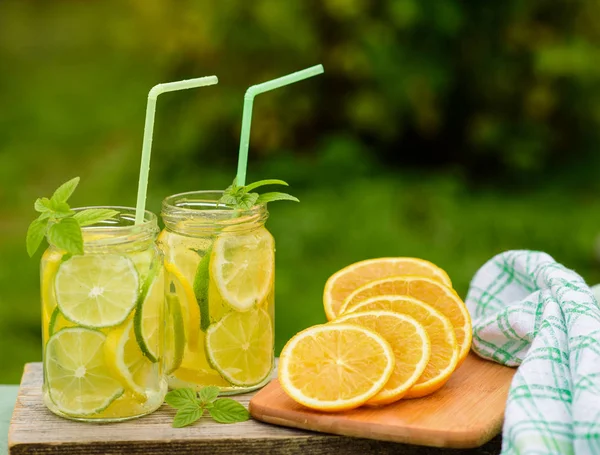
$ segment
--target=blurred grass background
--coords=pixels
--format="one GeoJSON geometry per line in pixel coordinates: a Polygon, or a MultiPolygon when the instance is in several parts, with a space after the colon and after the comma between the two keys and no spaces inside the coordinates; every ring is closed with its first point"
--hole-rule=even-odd
{"type": "Polygon", "coordinates": [[[158,104],[148,206],[158,213],[162,197],[181,191],[224,188],[234,179],[243,94],[247,86],[323,62],[325,75],[258,97],[255,103],[248,180],[277,177],[288,181],[302,204],[272,203],[268,227],[277,240],[276,302],[278,350],[294,332],[324,320],[320,297],[327,277],[349,263],[372,257],[402,255],[424,257],[446,269],[463,297],[474,272],[492,255],[513,248],[540,249],[582,274],[591,284],[600,281],[600,266],[595,248],[600,222],[600,154],[600,30],[595,22],[600,12],[599,2],[542,1],[464,2],[456,0],[269,0],[208,2],[203,0],[52,1],[2,0],[0,8],[0,383],[18,383],[24,362],[41,360],[38,258],[27,258],[24,241],[27,224],[35,217],[32,202],[76,174],[83,180],[73,199],[74,205],[135,204],[146,94],[155,83],[214,74],[219,75],[219,86],[161,96],[158,104]]]}

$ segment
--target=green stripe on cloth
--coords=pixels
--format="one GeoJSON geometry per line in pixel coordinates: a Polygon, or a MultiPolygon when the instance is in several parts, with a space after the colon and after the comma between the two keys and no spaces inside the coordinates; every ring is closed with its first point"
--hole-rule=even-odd
{"type": "Polygon", "coordinates": [[[502,455],[600,455],[600,308],[591,290],[577,273],[564,267],[545,253],[529,251],[509,251],[493,257],[474,276],[465,302],[473,320],[473,350],[482,357],[508,366],[519,367],[514,377],[508,397],[503,432],[502,455]]]}

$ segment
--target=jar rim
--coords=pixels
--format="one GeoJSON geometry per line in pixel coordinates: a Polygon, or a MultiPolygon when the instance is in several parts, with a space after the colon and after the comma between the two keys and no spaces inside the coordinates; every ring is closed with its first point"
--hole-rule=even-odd
{"type": "Polygon", "coordinates": [[[187,227],[192,230],[201,230],[220,229],[226,227],[233,228],[237,226],[250,225],[257,223],[264,223],[268,216],[266,204],[256,204],[248,209],[238,209],[218,202],[225,191],[209,190],[192,191],[175,194],[167,197],[163,200],[161,216],[167,228],[174,229],[180,221],[185,220],[187,227]]]}
{"type": "Polygon", "coordinates": [[[85,206],[72,209],[77,213],[89,209],[107,209],[114,210],[118,212],[116,219],[105,220],[88,226],[81,227],[84,240],[84,245],[89,247],[106,245],[108,244],[131,243],[148,240],[158,234],[158,216],[149,210],[144,211],[143,223],[135,224],[135,208],[123,206],[85,206]],[[95,233],[100,236],[95,238],[95,233]]]}
{"type": "Polygon", "coordinates": [[[214,215],[218,213],[230,213],[234,212],[241,217],[254,215],[266,208],[266,204],[256,204],[252,207],[248,209],[237,209],[227,205],[218,202],[224,191],[220,190],[202,190],[198,191],[193,191],[178,193],[164,198],[162,205],[163,212],[170,210],[178,210],[176,211],[191,214],[206,213],[208,212],[214,215]]]}
{"type": "Polygon", "coordinates": [[[127,224],[119,224],[113,220],[106,220],[87,226],[82,227],[83,230],[96,228],[100,227],[114,229],[135,227],[136,226],[141,228],[151,226],[155,223],[157,223],[158,218],[156,214],[148,210],[144,210],[144,218],[142,223],[135,225],[135,217],[136,209],[132,207],[122,206],[114,206],[105,205],[101,206],[86,206],[73,208],[72,211],[79,212],[90,209],[109,209],[119,212],[120,220],[127,222],[127,224]]]}

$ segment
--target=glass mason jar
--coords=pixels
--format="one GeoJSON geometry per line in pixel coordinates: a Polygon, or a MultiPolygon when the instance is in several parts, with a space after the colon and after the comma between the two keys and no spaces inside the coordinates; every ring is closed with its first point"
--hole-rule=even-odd
{"type": "Polygon", "coordinates": [[[235,394],[257,389],[268,383],[274,361],[274,239],[264,226],[269,214],[265,205],[257,205],[247,210],[235,210],[217,202],[224,192],[200,191],[173,195],[163,201],[162,216],[166,227],[157,241],[164,254],[167,279],[167,300],[169,304],[168,331],[173,334],[175,361],[167,371],[169,386],[173,388],[185,387],[200,388],[208,385],[219,386],[222,394],[235,394]]]}
{"type": "Polygon", "coordinates": [[[44,403],[54,413],[70,419],[101,422],[125,420],[148,414],[161,406],[167,390],[163,364],[163,346],[165,342],[165,281],[162,255],[155,242],[159,231],[156,215],[146,211],[144,222],[134,226],[135,209],[121,207],[102,207],[119,211],[115,218],[82,228],[84,255],[71,255],[51,244],[41,258],[41,284],[44,380],[43,389],[44,403]]]}

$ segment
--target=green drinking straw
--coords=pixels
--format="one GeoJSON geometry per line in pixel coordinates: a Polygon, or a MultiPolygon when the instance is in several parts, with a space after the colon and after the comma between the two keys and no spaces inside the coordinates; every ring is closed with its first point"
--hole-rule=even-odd
{"type": "Polygon", "coordinates": [[[256,95],[311,77],[320,74],[324,72],[324,67],[321,64],[275,79],[256,85],[249,87],[245,93],[244,100],[241,134],[236,182],[239,187],[245,185],[251,122],[253,102],[256,95]]]}
{"type": "Polygon", "coordinates": [[[146,112],[142,150],[142,155],[138,188],[135,218],[135,224],[141,224],[143,221],[146,201],[151,151],[157,97],[162,93],[187,89],[206,86],[217,84],[219,79],[215,76],[208,76],[199,78],[159,84],[155,86],[149,91],[146,112]]]}

